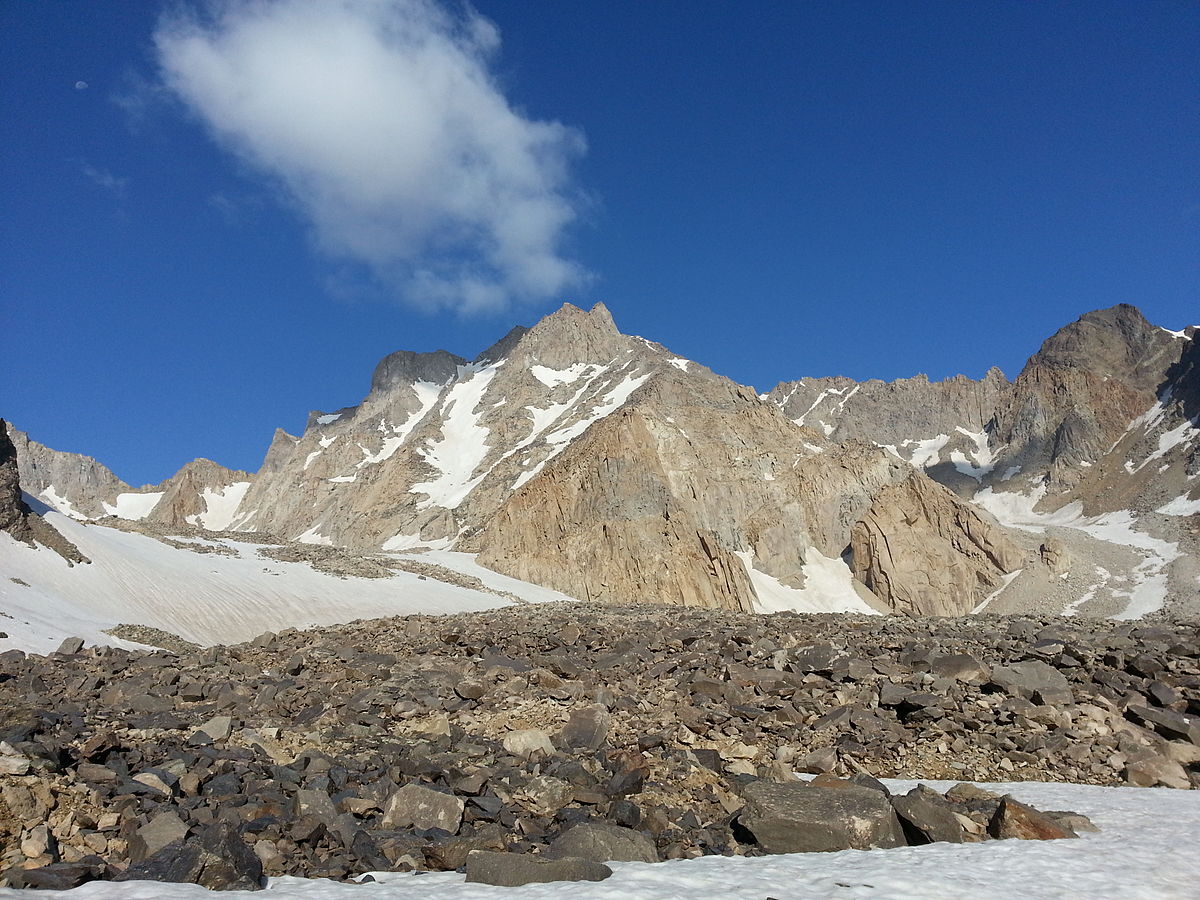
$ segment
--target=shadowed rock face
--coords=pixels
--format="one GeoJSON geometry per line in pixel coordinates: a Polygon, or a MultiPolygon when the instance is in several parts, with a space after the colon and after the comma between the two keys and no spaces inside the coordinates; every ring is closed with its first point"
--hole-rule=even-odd
{"type": "Polygon", "coordinates": [[[7,423],[0,418],[0,529],[18,540],[31,545],[41,544],[52,549],[69,562],[89,562],[74,545],[33,511],[23,500],[20,483],[16,449],[9,436],[7,423]]]}
{"type": "Polygon", "coordinates": [[[997,443],[1006,445],[1005,464],[1022,467],[1026,473],[1046,472],[1052,488],[1070,487],[1083,476],[1082,462],[1093,463],[1107,453],[1131,422],[1154,404],[1167,372],[1179,359],[1182,341],[1148,322],[1135,307],[1124,304],[1087,314],[1050,337],[1026,365],[1006,399],[998,406],[990,429],[997,443]]]}

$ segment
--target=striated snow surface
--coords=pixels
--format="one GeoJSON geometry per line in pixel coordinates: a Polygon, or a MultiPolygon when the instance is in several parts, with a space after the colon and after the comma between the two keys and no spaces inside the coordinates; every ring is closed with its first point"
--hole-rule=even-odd
{"type": "MultiPolygon", "coordinates": [[[[53,651],[65,636],[81,636],[90,643],[114,643],[103,631],[119,623],[143,624],[165,629],[199,644],[245,641],[268,630],[340,623],[359,618],[461,612],[510,605],[499,595],[463,588],[400,571],[387,578],[336,577],[316,570],[304,563],[284,563],[258,556],[258,545],[223,539],[193,541],[199,550],[215,547],[234,555],[178,549],[143,535],[78,522],[52,511],[45,518],[93,562],[71,566],[49,548],[32,548],[0,532],[0,629],[10,637],[0,640],[0,650],[16,647],[43,653],[53,651]]],[[[532,601],[563,597],[490,572],[485,581],[532,601]]],[[[461,571],[468,563],[437,561],[461,571]]]]}
{"type": "MultiPolygon", "coordinates": [[[[1196,896],[1194,848],[1200,837],[1200,792],[1025,782],[982,786],[1044,809],[1072,810],[1088,816],[1103,830],[1074,840],[1042,841],[993,841],[980,844],[940,844],[884,850],[789,854],[755,858],[714,856],[657,863],[610,863],[614,874],[603,882],[554,883],[505,888],[466,883],[458,873],[373,873],[376,883],[348,884],[319,879],[273,878],[262,895],[232,892],[221,896],[261,896],[275,900],[488,900],[560,900],[658,900],[848,898],[883,900],[1114,900],[1190,900],[1196,896]]],[[[38,892],[40,896],[64,896],[74,900],[202,900],[214,895],[195,885],[94,882],[68,892],[38,892]]],[[[918,782],[885,780],[892,792],[906,792],[918,782]]],[[[952,782],[923,782],[944,791],[952,782]]],[[[0,897],[19,897],[18,891],[0,890],[0,897]]]]}

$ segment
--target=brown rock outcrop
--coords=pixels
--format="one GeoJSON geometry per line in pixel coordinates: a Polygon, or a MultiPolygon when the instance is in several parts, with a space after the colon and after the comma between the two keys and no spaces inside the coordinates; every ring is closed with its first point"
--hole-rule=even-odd
{"type": "Polygon", "coordinates": [[[881,489],[867,514],[851,529],[852,572],[895,612],[913,615],[962,615],[971,612],[987,595],[1003,584],[1003,576],[1023,566],[1023,552],[1011,542],[995,522],[931,480],[915,473],[901,483],[881,489]]]}

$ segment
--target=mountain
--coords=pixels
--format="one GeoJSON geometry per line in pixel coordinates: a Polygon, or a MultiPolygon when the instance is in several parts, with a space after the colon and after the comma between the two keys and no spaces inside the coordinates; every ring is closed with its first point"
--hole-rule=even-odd
{"type": "Polygon", "coordinates": [[[803,377],[761,395],[643,338],[620,333],[603,304],[587,312],[568,304],[529,328],[517,327],[472,360],[446,352],[395,352],[378,363],[363,401],[331,412],[313,411],[301,436],[277,430],[258,473],[238,472],[198,459],[161,485],[131,488],[93,459],[51,451],[11,428],[23,489],[63,514],[91,523],[114,522],[158,534],[253,534],[280,545],[318,545],[361,556],[454,550],[497,572],[583,599],[769,611],[783,609],[959,614],[976,610],[1135,616],[1172,604],[1195,602],[1196,588],[1200,375],[1195,328],[1172,333],[1149,324],[1131,305],[1089,313],[1049,338],[1012,383],[996,368],[977,381],[961,376],[935,383],[922,376],[891,383],[803,377]]]}

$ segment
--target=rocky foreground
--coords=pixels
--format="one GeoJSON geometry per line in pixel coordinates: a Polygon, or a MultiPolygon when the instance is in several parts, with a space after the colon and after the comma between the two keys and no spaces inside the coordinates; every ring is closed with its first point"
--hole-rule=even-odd
{"type": "Polygon", "coordinates": [[[307,632],[289,631],[232,647],[143,651],[83,647],[71,640],[50,657],[0,653],[0,869],[11,886],[63,887],[95,877],[198,881],[211,887],[256,887],[262,873],[342,878],[370,870],[466,868],[468,879],[508,885],[533,880],[605,877],[602,861],[894,846],[936,840],[971,841],[997,837],[1068,837],[1087,821],[1061,813],[1042,814],[968,787],[889,798],[873,775],[981,781],[1031,779],[1189,788],[1200,784],[1200,639],[1197,623],[982,617],[962,619],[737,614],[698,610],[551,603],[458,616],[374,620],[307,632]],[[811,787],[791,783],[794,770],[820,774],[811,787]]]}

